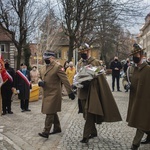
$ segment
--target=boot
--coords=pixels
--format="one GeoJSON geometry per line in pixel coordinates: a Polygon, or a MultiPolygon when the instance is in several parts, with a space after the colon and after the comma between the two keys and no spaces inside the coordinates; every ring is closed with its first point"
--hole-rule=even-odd
{"type": "Polygon", "coordinates": [[[42,133],[37,134],[42,137],[47,138],[49,137],[49,134],[47,133],[42,132],[42,133]]]}

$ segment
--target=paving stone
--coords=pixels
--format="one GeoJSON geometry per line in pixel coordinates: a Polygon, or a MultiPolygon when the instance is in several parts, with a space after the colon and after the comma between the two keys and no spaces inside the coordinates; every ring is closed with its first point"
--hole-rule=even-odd
{"type": "MultiPolygon", "coordinates": [[[[62,129],[62,133],[56,134],[57,135],[52,135],[47,139],[42,138],[38,136],[38,133],[43,131],[45,116],[41,112],[41,103],[42,105],[41,96],[38,101],[30,102],[29,107],[30,105],[31,112],[26,112],[22,113],[20,109],[20,105],[19,101],[17,97],[13,97],[12,108],[14,114],[8,114],[4,116],[0,117],[0,137],[6,137],[0,140],[0,150],[43,150],[103,150],[129,150],[131,146],[134,135],[136,130],[127,126],[126,119],[128,103],[128,99],[129,93],[125,93],[122,86],[121,89],[124,92],[113,92],[114,97],[117,104],[123,120],[124,121],[112,123],[103,123],[100,125],[96,125],[98,133],[98,137],[89,140],[89,144],[83,144],[79,142],[82,138],[83,130],[85,121],[82,114],[78,114],[78,105],[77,98],[73,101],[68,99],[68,96],[64,96],[62,102],[62,111],[58,113],[60,120],[62,129]]],[[[150,150],[150,144],[145,145],[141,145],[140,150],[150,150]]],[[[111,88],[111,76],[108,76],[107,79],[111,88]]],[[[119,84],[121,85],[122,80],[119,84]]]]}

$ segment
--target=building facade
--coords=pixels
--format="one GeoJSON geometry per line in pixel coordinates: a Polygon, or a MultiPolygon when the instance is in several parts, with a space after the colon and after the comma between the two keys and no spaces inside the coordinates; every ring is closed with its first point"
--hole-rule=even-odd
{"type": "Polygon", "coordinates": [[[140,30],[140,34],[138,38],[138,41],[140,45],[144,48],[146,48],[145,52],[145,56],[148,57],[150,57],[150,12],[145,18],[145,23],[140,30]]]}
{"type": "Polygon", "coordinates": [[[16,49],[12,41],[11,40],[11,35],[5,31],[0,27],[0,48],[1,54],[3,58],[4,59],[8,59],[10,60],[10,64],[12,68],[16,68],[15,57],[16,49]]]}

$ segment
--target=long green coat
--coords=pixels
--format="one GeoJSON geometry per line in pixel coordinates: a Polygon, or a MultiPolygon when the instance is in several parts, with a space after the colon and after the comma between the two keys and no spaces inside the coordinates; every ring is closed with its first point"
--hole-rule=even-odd
{"type": "Polygon", "coordinates": [[[97,78],[93,79],[90,84],[89,90],[87,96],[86,107],[87,112],[94,114],[95,114],[95,123],[108,122],[112,122],[121,121],[122,119],[120,114],[118,108],[111,91],[107,81],[104,75],[105,74],[100,74],[102,75],[97,76],[97,78]]]}
{"type": "Polygon", "coordinates": [[[134,127],[138,129],[140,129],[144,131],[150,131],[150,89],[149,91],[150,85],[150,66],[149,66],[145,63],[143,63],[139,68],[137,67],[134,68],[134,72],[133,72],[131,80],[131,84],[129,100],[129,104],[127,116],[127,121],[129,126],[134,127]]]}
{"type": "Polygon", "coordinates": [[[62,83],[63,83],[66,89],[68,94],[70,94],[72,92],[71,87],[68,80],[65,72],[63,68],[54,61],[48,66],[43,66],[40,71],[40,76],[41,78],[45,83],[43,90],[43,94],[42,109],[42,113],[45,114],[52,114],[61,111],[62,92],[62,83]]]}

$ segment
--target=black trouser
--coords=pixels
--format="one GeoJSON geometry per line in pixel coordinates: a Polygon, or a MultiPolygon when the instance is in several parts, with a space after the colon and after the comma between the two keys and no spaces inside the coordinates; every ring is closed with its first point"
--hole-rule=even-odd
{"type": "Polygon", "coordinates": [[[112,75],[112,90],[114,90],[115,84],[115,78],[117,81],[117,90],[121,90],[120,89],[119,83],[120,75],[112,75]]]}
{"type": "Polygon", "coordinates": [[[6,111],[11,112],[11,102],[12,92],[11,87],[3,87],[2,85],[1,89],[2,101],[2,105],[3,113],[6,113],[6,111]]]}
{"type": "Polygon", "coordinates": [[[29,99],[24,99],[26,100],[22,99],[21,98],[20,106],[22,110],[27,110],[29,106],[29,99]]]}

